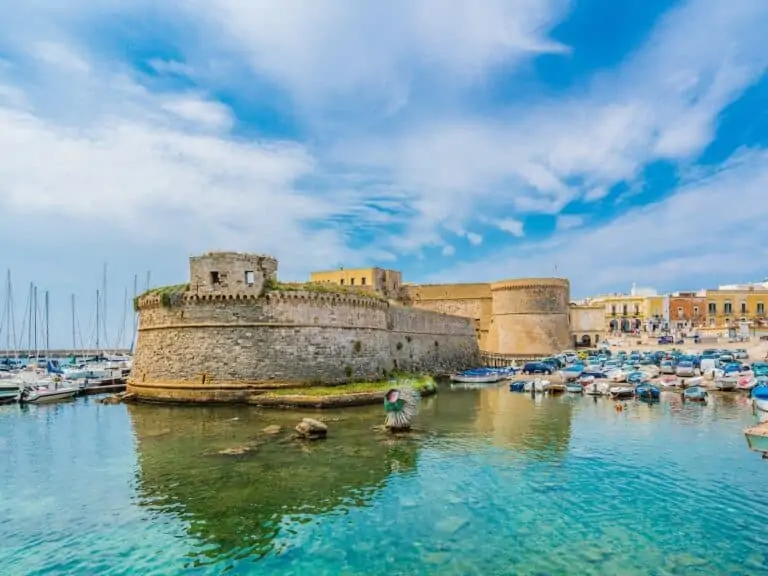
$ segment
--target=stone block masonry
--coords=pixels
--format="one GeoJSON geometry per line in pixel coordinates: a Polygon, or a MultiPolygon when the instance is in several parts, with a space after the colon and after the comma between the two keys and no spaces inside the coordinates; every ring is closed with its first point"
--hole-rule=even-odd
{"type": "Polygon", "coordinates": [[[272,286],[277,261],[263,256],[266,269],[261,268],[257,256],[237,258],[230,253],[220,260],[215,252],[193,260],[189,289],[171,300],[164,300],[151,293],[138,299],[139,321],[138,338],[129,390],[147,399],[179,401],[245,401],[252,393],[272,388],[337,384],[359,381],[381,380],[394,370],[444,373],[477,365],[479,352],[472,322],[465,318],[402,306],[370,296],[305,289],[282,291],[272,286]],[[253,272],[254,284],[262,283],[258,292],[245,281],[247,272],[253,272]],[[245,285],[230,285],[231,279],[241,277],[245,285]],[[210,282],[212,271],[219,283],[210,282]],[[224,277],[228,283],[225,287],[220,285],[224,277]]]}

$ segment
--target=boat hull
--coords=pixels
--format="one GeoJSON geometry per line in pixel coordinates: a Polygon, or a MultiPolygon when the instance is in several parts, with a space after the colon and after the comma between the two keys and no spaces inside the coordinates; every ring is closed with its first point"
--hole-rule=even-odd
{"type": "Polygon", "coordinates": [[[754,451],[760,452],[764,454],[768,453],[768,424],[761,424],[759,425],[745,429],[744,432],[749,448],[754,451]]]}
{"type": "Polygon", "coordinates": [[[27,391],[20,400],[25,403],[39,404],[60,401],[70,399],[74,397],[78,393],[78,389],[74,388],[68,388],[54,391],[27,391]]]}
{"type": "Polygon", "coordinates": [[[700,387],[692,387],[687,389],[683,391],[682,397],[685,401],[696,402],[705,402],[708,397],[707,391],[700,387]]]}

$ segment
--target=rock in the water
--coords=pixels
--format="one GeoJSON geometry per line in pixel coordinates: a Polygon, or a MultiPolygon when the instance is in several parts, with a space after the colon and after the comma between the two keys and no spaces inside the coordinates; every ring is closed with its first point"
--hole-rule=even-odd
{"type": "Polygon", "coordinates": [[[120,404],[123,400],[121,394],[116,394],[114,395],[110,395],[102,398],[98,401],[103,404],[120,404]]]}
{"type": "Polygon", "coordinates": [[[274,435],[275,434],[279,434],[283,430],[282,426],[276,425],[272,425],[265,427],[262,431],[263,433],[268,434],[274,435]]]}
{"type": "Polygon", "coordinates": [[[251,451],[253,447],[247,446],[239,446],[223,449],[217,452],[220,455],[242,455],[247,453],[251,451]]]}
{"type": "Polygon", "coordinates": [[[317,420],[310,418],[304,418],[296,427],[295,429],[299,437],[313,440],[318,439],[322,439],[326,437],[328,428],[325,424],[317,420]]]}

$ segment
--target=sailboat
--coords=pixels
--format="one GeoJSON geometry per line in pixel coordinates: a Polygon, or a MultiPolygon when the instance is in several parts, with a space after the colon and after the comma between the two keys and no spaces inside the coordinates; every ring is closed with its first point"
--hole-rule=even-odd
{"type": "Polygon", "coordinates": [[[34,341],[36,352],[34,365],[35,369],[19,374],[17,398],[20,404],[52,402],[72,398],[80,391],[77,386],[64,380],[60,374],[55,373],[50,375],[52,364],[47,358],[49,346],[49,296],[47,290],[45,294],[45,341],[47,366],[49,374],[43,377],[39,375],[36,368],[39,362],[39,356],[37,342],[37,287],[34,287],[30,301],[30,316],[34,324],[34,341]]]}

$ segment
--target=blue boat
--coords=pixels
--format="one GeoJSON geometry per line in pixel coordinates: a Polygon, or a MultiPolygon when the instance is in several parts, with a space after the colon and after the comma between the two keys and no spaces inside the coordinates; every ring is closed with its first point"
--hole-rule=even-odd
{"type": "Polygon", "coordinates": [[[636,394],[638,398],[648,400],[658,400],[660,397],[660,390],[658,387],[648,384],[642,384],[636,387],[636,394]]]}
{"type": "Polygon", "coordinates": [[[633,384],[640,384],[645,383],[649,381],[649,376],[645,372],[639,371],[633,371],[626,375],[626,382],[633,384]]]}
{"type": "Polygon", "coordinates": [[[760,384],[752,389],[751,396],[754,408],[758,411],[764,413],[768,413],[768,385],[764,384],[760,384]]]}
{"type": "Polygon", "coordinates": [[[692,387],[685,389],[682,394],[683,401],[706,402],[708,397],[708,393],[703,387],[699,386],[692,386],[692,387]]]}
{"type": "Polygon", "coordinates": [[[510,392],[524,392],[524,390],[526,382],[524,381],[518,381],[510,383],[509,388],[510,392]]]}

